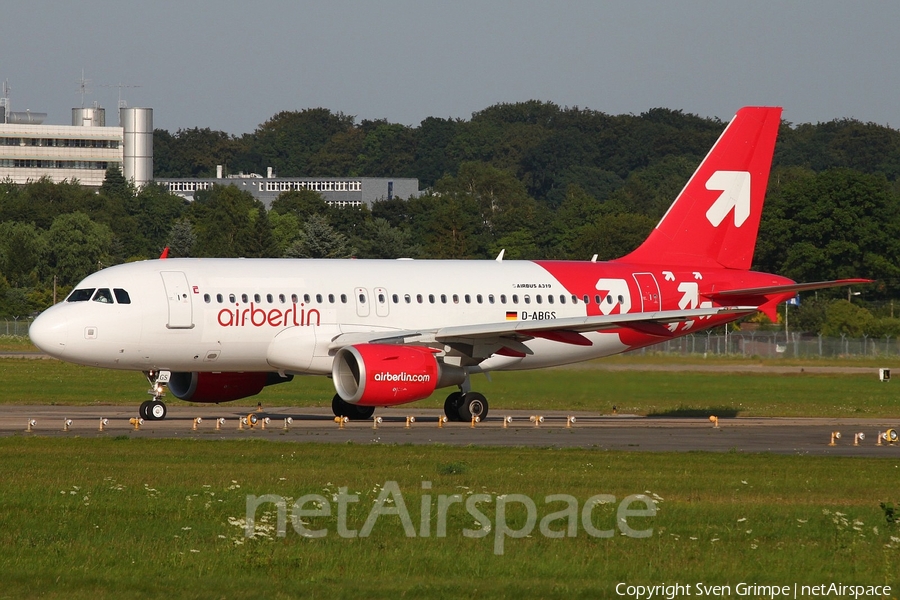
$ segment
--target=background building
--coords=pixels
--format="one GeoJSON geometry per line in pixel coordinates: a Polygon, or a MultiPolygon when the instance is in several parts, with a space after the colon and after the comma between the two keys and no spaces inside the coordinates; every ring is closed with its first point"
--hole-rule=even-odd
{"type": "Polygon", "coordinates": [[[347,178],[281,177],[253,175],[242,175],[223,177],[220,168],[216,178],[161,178],[156,180],[172,193],[193,201],[195,192],[210,188],[214,185],[234,185],[239,189],[250,193],[269,207],[280,194],[289,191],[305,189],[319,193],[328,204],[341,207],[358,207],[364,205],[371,207],[373,202],[398,197],[404,199],[421,194],[418,188],[418,179],[410,178],[347,178]]]}
{"type": "Polygon", "coordinates": [[[98,106],[72,109],[72,126],[44,125],[46,113],[18,112],[9,111],[9,99],[5,94],[0,103],[0,180],[9,179],[20,185],[46,177],[55,182],[76,180],[84,186],[100,187],[109,166],[119,166],[125,178],[140,186],[152,181],[153,165],[152,134],[152,108],[119,108],[119,119],[122,126],[105,127],[105,109],[98,106]]]}

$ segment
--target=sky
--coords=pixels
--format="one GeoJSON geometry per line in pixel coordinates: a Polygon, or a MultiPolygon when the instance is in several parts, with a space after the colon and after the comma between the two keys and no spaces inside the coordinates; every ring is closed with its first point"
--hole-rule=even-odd
{"type": "Polygon", "coordinates": [[[658,106],[727,120],[744,104],[783,105],[785,119],[795,124],[849,118],[900,128],[900,2],[819,0],[771,1],[683,0],[679,1],[509,0],[439,2],[430,0],[255,0],[153,0],[32,0],[7,3],[0,13],[0,81],[9,81],[11,110],[48,113],[47,124],[71,124],[71,108],[82,106],[81,78],[89,79],[83,105],[98,102],[107,109],[107,125],[117,125],[115,110],[120,98],[130,106],[153,108],[156,129],[208,128],[238,135],[252,131],[279,112],[323,107],[361,119],[382,119],[415,127],[428,116],[465,119],[490,105],[534,99],[617,114],[638,114],[658,106]]]}

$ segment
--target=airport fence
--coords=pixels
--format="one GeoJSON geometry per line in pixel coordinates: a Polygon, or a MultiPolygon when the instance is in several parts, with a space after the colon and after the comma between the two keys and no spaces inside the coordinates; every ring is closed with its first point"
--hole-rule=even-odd
{"type": "Polygon", "coordinates": [[[829,358],[900,357],[900,339],[891,336],[851,338],[847,336],[837,337],[827,337],[813,334],[776,332],[736,332],[725,335],[701,332],[680,338],[669,340],[631,353],[638,354],[659,353],[685,355],[735,355],[747,357],[772,358],[829,358]]]}
{"type": "MultiPolygon", "coordinates": [[[[774,358],[792,358],[887,357],[900,357],[900,339],[890,336],[876,337],[864,336],[860,338],[842,337],[827,337],[813,334],[795,333],[786,334],[782,332],[736,332],[725,335],[702,332],[671,340],[631,352],[636,354],[659,353],[685,355],[738,355],[747,357],[774,358]]],[[[0,321],[0,335],[26,337],[32,318],[0,321]]]]}
{"type": "Polygon", "coordinates": [[[0,335],[16,337],[26,337],[28,334],[28,329],[33,320],[31,317],[23,318],[1,321],[0,322],[0,335]]]}

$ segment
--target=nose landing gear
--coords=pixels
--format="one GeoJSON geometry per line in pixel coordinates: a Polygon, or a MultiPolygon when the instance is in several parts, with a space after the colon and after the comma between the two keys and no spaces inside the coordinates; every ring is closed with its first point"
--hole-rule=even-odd
{"type": "Polygon", "coordinates": [[[160,399],[165,395],[164,386],[168,383],[170,376],[170,371],[150,371],[145,373],[152,387],[147,392],[153,396],[153,399],[142,403],[139,409],[139,415],[146,421],[161,420],[165,418],[167,413],[167,408],[165,403],[160,399]]]}

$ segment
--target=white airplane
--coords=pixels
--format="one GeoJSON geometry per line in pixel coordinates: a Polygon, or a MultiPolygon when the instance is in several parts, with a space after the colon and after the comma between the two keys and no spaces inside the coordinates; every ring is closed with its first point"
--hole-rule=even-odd
{"type": "Polygon", "coordinates": [[[774,319],[777,305],[801,291],[864,282],[860,279],[799,284],[780,276],[749,271],[782,109],[747,106],[739,111],[646,241],[628,256],[610,262],[532,261],[486,261],[229,259],[163,259],[113,266],[86,277],[65,300],[42,313],[30,327],[30,337],[40,349],[61,360],[98,367],[143,371],[150,380],[154,397],[141,405],[140,414],[147,419],[164,419],[163,385],[178,399],[194,402],[223,402],[255,395],[268,385],[289,381],[295,374],[332,376],[336,392],[332,404],[335,415],[359,419],[371,417],[376,407],[413,402],[430,396],[437,388],[459,387],[445,399],[445,416],[454,421],[488,416],[488,401],[470,386],[471,375],[493,371],[543,368],[604,357],[718,326],[760,309],[774,319]]]}

